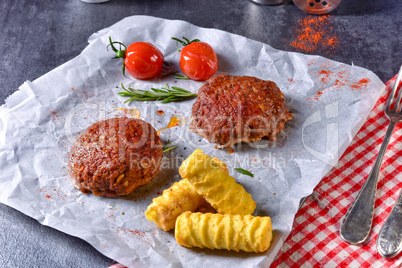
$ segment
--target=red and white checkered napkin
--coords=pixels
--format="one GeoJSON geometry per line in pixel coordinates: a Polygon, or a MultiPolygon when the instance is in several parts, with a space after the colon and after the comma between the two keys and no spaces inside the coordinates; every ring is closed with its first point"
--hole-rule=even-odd
{"type": "Polygon", "coordinates": [[[386,152],[382,166],[379,179],[375,205],[373,227],[367,244],[361,246],[351,245],[343,241],[339,235],[339,229],[343,217],[364,183],[374,162],[388,126],[389,122],[384,113],[387,98],[392,88],[395,77],[387,83],[387,87],[370,113],[366,122],[355,137],[335,167],[324,177],[296,215],[293,229],[270,267],[402,267],[402,253],[392,259],[385,259],[376,251],[376,238],[402,188],[402,123],[397,124],[386,152]]]}

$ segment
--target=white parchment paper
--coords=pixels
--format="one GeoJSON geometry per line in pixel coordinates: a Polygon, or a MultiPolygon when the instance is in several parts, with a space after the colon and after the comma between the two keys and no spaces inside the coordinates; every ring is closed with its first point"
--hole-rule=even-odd
{"type": "Polygon", "coordinates": [[[251,267],[270,264],[289,233],[301,198],[310,194],[321,179],[338,160],[374,105],[385,85],[373,73],[365,69],[336,62],[320,57],[280,51],[265,44],[219,30],[201,28],[182,21],[176,21],[144,16],[132,16],[91,36],[85,50],[75,58],[32,82],[27,81],[0,108],[0,201],[21,211],[42,223],[87,241],[104,254],[125,265],[132,267],[215,267],[220,264],[224,267],[251,267]],[[124,104],[125,99],[118,96],[121,83],[140,89],[160,88],[166,83],[196,92],[203,83],[166,77],[148,81],[140,81],[124,77],[121,72],[121,59],[112,59],[114,53],[106,50],[109,36],[128,45],[136,41],[151,42],[161,50],[168,64],[163,73],[178,69],[179,54],[171,37],[199,38],[214,47],[219,59],[218,73],[237,75],[248,75],[276,82],[284,94],[288,106],[295,115],[275,142],[263,141],[234,146],[234,153],[215,149],[209,142],[188,130],[193,100],[170,104],[155,102],[140,102],[124,104]],[[263,254],[254,254],[184,248],[176,244],[173,232],[164,232],[145,219],[144,212],[153,199],[180,178],[178,174],[179,163],[198,147],[206,153],[227,162],[231,175],[250,192],[257,204],[255,215],[272,217],[275,238],[270,249],[263,254]],[[186,124],[161,131],[162,142],[169,140],[180,147],[165,155],[160,174],[149,183],[128,196],[117,198],[106,198],[83,194],[73,187],[66,168],[71,144],[88,126],[99,120],[123,115],[138,116],[159,129],[166,127],[172,116],[177,116],[186,124]],[[245,168],[256,174],[253,178],[234,172],[235,167],[245,168]]]}

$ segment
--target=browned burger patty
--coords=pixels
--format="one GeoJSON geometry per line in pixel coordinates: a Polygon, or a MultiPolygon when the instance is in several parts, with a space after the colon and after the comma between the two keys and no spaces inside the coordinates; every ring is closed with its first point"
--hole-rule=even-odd
{"type": "Polygon", "coordinates": [[[197,99],[192,107],[192,120],[190,126],[190,130],[202,136],[214,144],[216,148],[222,148],[229,147],[236,143],[257,141],[264,137],[274,140],[276,135],[284,129],[285,122],[291,120],[293,114],[287,109],[283,94],[274,82],[270,81],[265,81],[254,77],[242,76],[219,75],[209,79],[199,90],[197,99]]]}
{"type": "Polygon", "coordinates": [[[95,195],[103,195],[109,197],[120,195],[126,195],[132,192],[138,187],[147,184],[154,176],[158,174],[162,158],[162,148],[160,139],[156,131],[150,124],[139,119],[121,117],[101,121],[94,124],[87,129],[74,143],[71,148],[70,157],[68,168],[70,175],[74,181],[76,187],[85,193],[91,192],[95,195]]]}

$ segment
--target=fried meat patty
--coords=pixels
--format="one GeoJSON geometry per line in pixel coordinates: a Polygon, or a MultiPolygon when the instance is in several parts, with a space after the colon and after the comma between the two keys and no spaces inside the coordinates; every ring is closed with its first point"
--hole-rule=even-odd
{"type": "Polygon", "coordinates": [[[236,143],[257,141],[266,136],[269,140],[275,140],[275,136],[284,129],[285,122],[291,120],[293,114],[287,109],[283,94],[274,82],[262,80],[254,77],[246,76],[219,75],[209,79],[199,90],[197,98],[192,107],[192,119],[190,125],[190,130],[200,135],[215,144],[215,148],[222,148],[229,147],[236,143]]]}
{"type": "Polygon", "coordinates": [[[148,183],[154,176],[158,174],[162,159],[162,148],[160,139],[155,129],[148,123],[140,119],[121,117],[100,121],[90,126],[72,145],[70,155],[70,160],[68,164],[68,169],[76,187],[85,193],[91,192],[95,195],[103,195],[109,197],[120,195],[126,195],[132,192],[137,188],[148,183]]]}

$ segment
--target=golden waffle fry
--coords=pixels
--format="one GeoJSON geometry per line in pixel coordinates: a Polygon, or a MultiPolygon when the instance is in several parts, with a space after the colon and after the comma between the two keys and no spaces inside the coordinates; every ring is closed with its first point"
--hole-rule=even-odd
{"type": "Polygon", "coordinates": [[[148,206],[147,211],[145,211],[146,218],[150,221],[154,221],[157,226],[161,228],[165,231],[168,231],[174,228],[176,219],[182,212],[189,211],[195,211],[205,203],[205,199],[200,195],[197,192],[194,188],[185,178],[180,181],[175,183],[169,188],[163,191],[162,195],[153,199],[153,202],[148,206]]]}
{"type": "Polygon", "coordinates": [[[221,214],[184,212],[176,219],[175,233],[175,237],[178,244],[190,248],[194,247],[216,249],[224,249],[237,251],[256,252],[262,252],[268,249],[272,240],[272,226],[270,217],[255,217],[251,215],[235,215],[221,214]]]}
{"type": "Polygon", "coordinates": [[[199,194],[203,196],[207,202],[211,204],[216,209],[218,213],[227,214],[236,214],[245,215],[252,214],[256,206],[256,203],[240,184],[236,183],[234,178],[229,175],[225,164],[216,158],[211,158],[210,156],[203,154],[202,150],[197,149],[183,162],[179,170],[180,175],[191,183],[199,194]]]}

